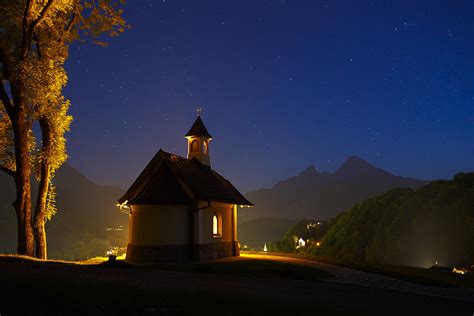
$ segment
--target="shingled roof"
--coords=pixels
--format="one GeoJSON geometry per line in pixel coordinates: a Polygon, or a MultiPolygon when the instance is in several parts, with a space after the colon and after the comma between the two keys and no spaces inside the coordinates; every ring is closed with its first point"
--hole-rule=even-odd
{"type": "Polygon", "coordinates": [[[200,116],[199,115],[189,131],[185,136],[185,137],[194,136],[203,136],[208,138],[212,138],[212,137],[207,130],[200,116]]]}
{"type": "Polygon", "coordinates": [[[123,197],[117,202],[121,204],[127,201],[128,205],[139,204],[189,204],[196,200],[222,202],[232,204],[252,206],[252,203],[247,200],[230,182],[209,167],[201,164],[198,160],[194,158],[190,160],[164,151],[160,149],[151,161],[145,168],[123,197]]]}

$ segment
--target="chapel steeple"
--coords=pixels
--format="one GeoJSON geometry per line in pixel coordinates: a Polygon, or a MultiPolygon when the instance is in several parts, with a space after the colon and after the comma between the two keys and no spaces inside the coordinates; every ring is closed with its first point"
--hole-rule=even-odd
{"type": "Polygon", "coordinates": [[[198,116],[188,133],[186,133],[185,137],[188,141],[188,153],[187,158],[190,159],[194,158],[198,159],[201,163],[205,165],[210,166],[209,148],[209,143],[212,139],[212,137],[207,130],[200,116],[202,110],[200,107],[197,111],[198,116]]]}

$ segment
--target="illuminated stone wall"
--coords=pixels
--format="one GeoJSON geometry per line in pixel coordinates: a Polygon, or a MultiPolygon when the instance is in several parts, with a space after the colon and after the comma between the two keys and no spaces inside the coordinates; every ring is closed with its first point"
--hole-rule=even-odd
{"type": "MultiPolygon", "coordinates": [[[[235,240],[237,235],[234,214],[234,206],[230,204],[212,202],[210,207],[194,212],[194,234],[193,239],[195,244],[202,244],[220,242],[227,242],[235,240]],[[212,218],[215,213],[218,217],[220,222],[221,230],[220,238],[213,236],[212,227],[213,222],[212,218]]],[[[206,206],[204,202],[200,204],[206,206]]]]}
{"type": "Polygon", "coordinates": [[[239,255],[239,251],[237,239],[237,211],[235,205],[214,202],[208,207],[208,202],[201,202],[197,205],[132,205],[129,217],[129,243],[127,249],[127,260],[134,262],[169,262],[195,260],[201,261],[239,255]],[[213,235],[213,214],[218,216],[220,223],[220,236],[213,235]]]}

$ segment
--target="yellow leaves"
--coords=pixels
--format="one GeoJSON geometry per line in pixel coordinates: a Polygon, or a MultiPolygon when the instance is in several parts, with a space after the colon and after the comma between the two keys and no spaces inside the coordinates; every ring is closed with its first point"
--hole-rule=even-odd
{"type": "Polygon", "coordinates": [[[30,106],[29,110],[33,118],[39,118],[63,101],[62,90],[67,82],[67,76],[63,66],[62,60],[32,58],[20,65],[20,73],[19,77],[25,85],[25,94],[29,101],[30,106]]]}
{"type": "Polygon", "coordinates": [[[13,133],[11,124],[10,120],[8,116],[5,112],[2,102],[0,100],[0,165],[14,171],[16,169],[14,151],[14,146],[13,133]]]}
{"type": "Polygon", "coordinates": [[[52,217],[57,213],[56,202],[56,188],[53,183],[49,183],[47,196],[46,201],[46,207],[45,214],[46,220],[51,220],[52,217]]]}
{"type": "Polygon", "coordinates": [[[9,119],[7,115],[4,110],[3,105],[0,100],[0,106],[1,104],[0,111],[0,165],[5,166],[8,164],[12,165],[7,161],[11,161],[13,153],[13,137],[11,129],[11,124],[9,119]]]}
{"type": "Polygon", "coordinates": [[[93,1],[85,1],[79,6],[80,18],[77,27],[79,31],[78,34],[87,37],[91,37],[94,43],[103,46],[107,46],[106,42],[103,38],[103,35],[114,37],[125,31],[125,29],[130,28],[130,27],[123,18],[123,11],[121,7],[125,2],[118,0],[113,1],[111,0],[95,0],[93,1]]]}
{"type": "Polygon", "coordinates": [[[65,133],[70,130],[70,125],[72,121],[72,116],[67,114],[70,104],[69,100],[63,100],[63,102],[52,112],[47,116],[50,125],[51,135],[50,133],[51,141],[51,145],[49,149],[48,156],[51,167],[53,172],[57,170],[67,159],[66,146],[66,142],[65,133]]]}
{"type": "Polygon", "coordinates": [[[66,140],[65,133],[70,130],[70,125],[72,121],[72,116],[68,114],[68,111],[70,104],[69,100],[62,98],[58,104],[54,106],[48,107],[48,111],[44,111],[41,118],[38,119],[44,120],[47,125],[47,129],[42,129],[43,138],[47,138],[49,140],[48,144],[43,143],[41,148],[38,153],[37,162],[37,170],[39,175],[39,164],[45,162],[49,165],[53,173],[67,160],[66,145],[66,140]]]}
{"type": "MultiPolygon", "coordinates": [[[[26,116],[29,120],[28,124],[33,126],[35,121],[45,123],[49,128],[41,131],[41,143],[37,146],[33,129],[29,133],[30,164],[38,177],[40,164],[47,164],[53,174],[67,160],[66,141],[65,133],[70,129],[72,118],[68,113],[70,102],[63,95],[62,91],[68,81],[64,65],[69,53],[69,45],[74,41],[82,41],[89,36],[96,45],[107,46],[106,37],[115,37],[130,27],[123,18],[123,10],[124,0],[0,0],[0,48],[4,62],[8,60],[8,74],[0,69],[9,85],[18,89],[26,101],[26,116]],[[24,12],[28,12],[26,19],[23,19],[24,12]],[[27,30],[27,37],[22,30],[27,30]],[[26,42],[26,47],[22,44],[26,42]]],[[[15,169],[14,148],[11,124],[0,106],[0,164],[15,169]]],[[[54,206],[55,196],[54,188],[51,184],[51,192],[48,192],[48,219],[57,211],[54,206]]]]}
{"type": "Polygon", "coordinates": [[[108,45],[108,43],[104,41],[97,40],[93,40],[93,43],[99,46],[103,47],[107,47],[108,45]]]}
{"type": "Polygon", "coordinates": [[[49,27],[53,27],[55,23],[55,19],[59,16],[63,14],[69,14],[74,8],[74,0],[37,0],[35,1],[31,0],[33,3],[29,19],[29,23],[39,19],[38,26],[44,24],[49,27]]]}

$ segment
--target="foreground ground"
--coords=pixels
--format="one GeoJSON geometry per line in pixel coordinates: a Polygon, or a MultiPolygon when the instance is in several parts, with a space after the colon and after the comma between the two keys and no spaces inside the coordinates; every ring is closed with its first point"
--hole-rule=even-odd
{"type": "Polygon", "coordinates": [[[130,266],[123,263],[112,266],[98,262],[88,262],[77,264],[62,262],[38,262],[11,257],[0,257],[0,283],[2,287],[0,315],[21,314],[203,314],[253,314],[272,313],[336,315],[340,314],[363,315],[398,315],[402,314],[445,315],[474,315],[474,293],[472,289],[427,287],[355,270],[293,258],[253,255],[246,254],[240,257],[207,263],[175,264],[152,266],[130,266]]]}

